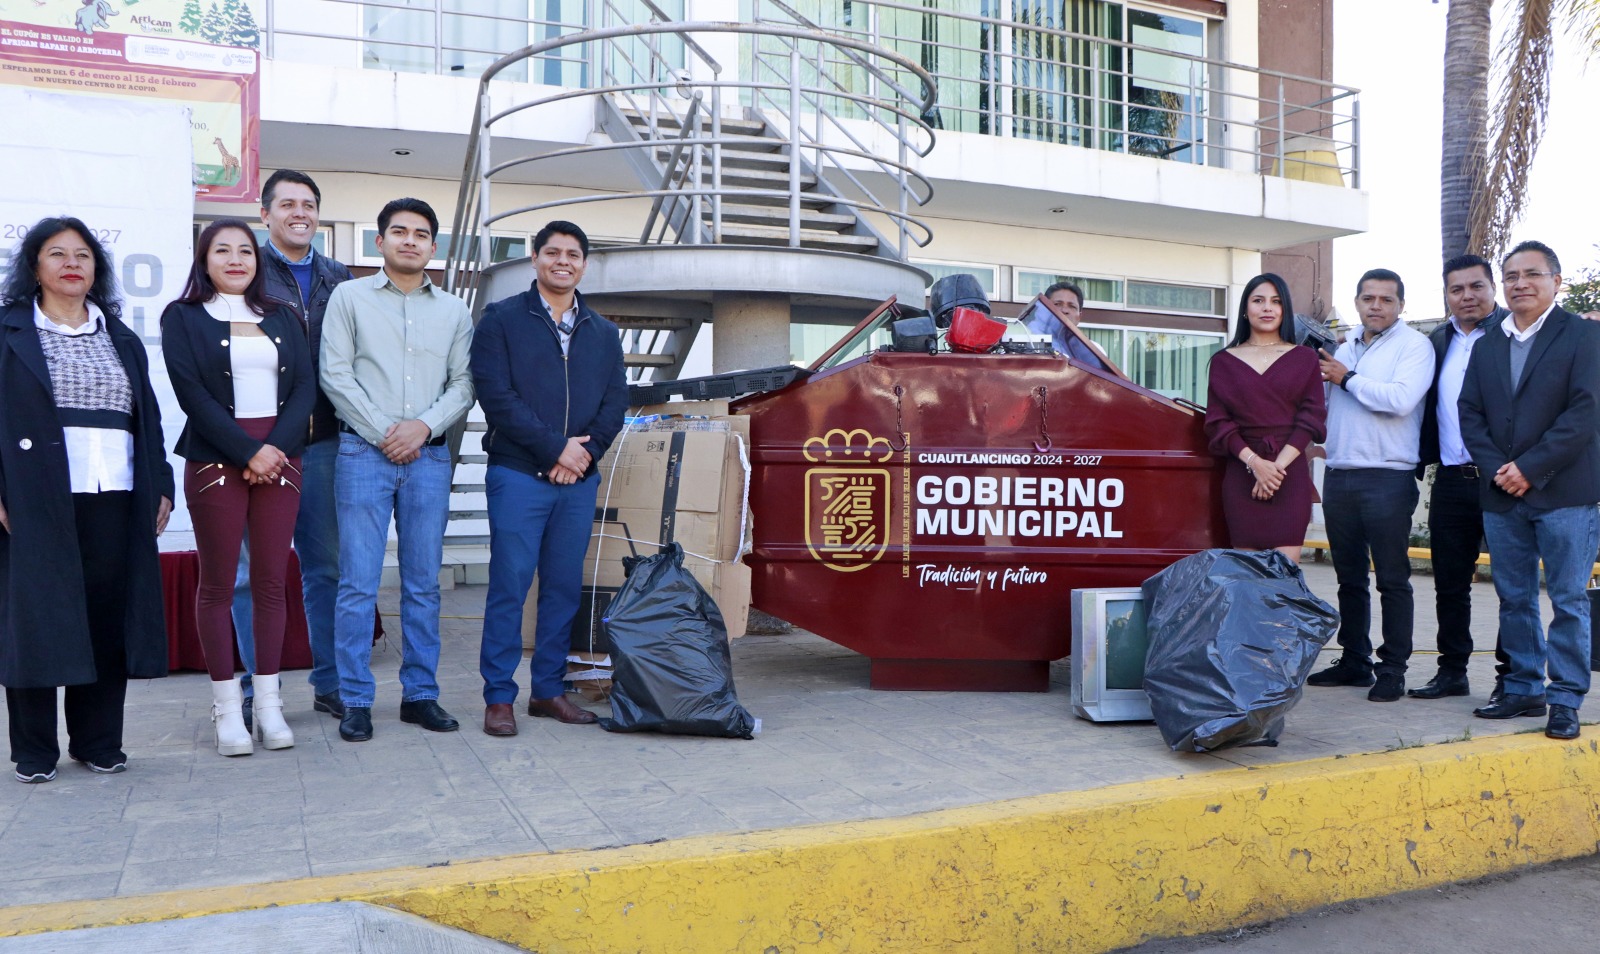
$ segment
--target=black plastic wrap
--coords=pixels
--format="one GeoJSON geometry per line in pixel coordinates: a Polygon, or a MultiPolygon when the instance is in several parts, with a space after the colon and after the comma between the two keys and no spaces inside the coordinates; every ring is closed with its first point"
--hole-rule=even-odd
{"type": "Polygon", "coordinates": [[[616,732],[655,731],[680,734],[752,739],[759,724],[737,700],[732,673],[731,655],[723,615],[711,597],[683,565],[683,550],[674,542],[652,556],[624,558],[627,580],[612,600],[602,623],[610,641],[614,672],[610,699],[614,717],[599,720],[604,730],[616,732]]]}
{"type": "Polygon", "coordinates": [[[1338,628],[1338,612],[1308,589],[1298,568],[1279,552],[1212,549],[1187,557],[1143,583],[1149,645],[1143,680],[1154,718],[1166,743],[1175,751],[1204,752],[1232,746],[1276,743],[1288,711],[1298,702],[1318,654],[1338,628]]]}

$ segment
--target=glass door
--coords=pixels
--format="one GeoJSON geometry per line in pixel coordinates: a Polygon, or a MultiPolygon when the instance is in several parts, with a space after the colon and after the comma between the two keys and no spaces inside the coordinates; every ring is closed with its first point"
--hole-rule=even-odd
{"type": "MultiPolygon", "coordinates": [[[[1203,164],[1207,71],[1204,65],[1184,58],[1146,50],[1130,50],[1127,74],[1128,136],[1125,150],[1133,154],[1203,164]]],[[[1206,21],[1196,18],[1142,9],[1127,10],[1128,40],[1135,45],[1196,57],[1205,57],[1206,21]]]]}

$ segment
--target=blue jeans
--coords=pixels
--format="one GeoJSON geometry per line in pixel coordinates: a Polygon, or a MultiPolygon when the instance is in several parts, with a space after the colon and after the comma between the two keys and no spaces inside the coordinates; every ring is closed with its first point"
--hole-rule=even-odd
{"type": "Polygon", "coordinates": [[[535,574],[539,577],[535,649],[530,662],[532,699],[547,699],[562,695],[573,621],[580,605],[584,559],[591,534],[599,477],[559,486],[507,467],[491,464],[485,474],[491,541],[489,580],[480,653],[480,672],[484,680],[483,698],[487,704],[514,703],[518,692],[516,673],[520,659],[523,607],[535,574]]]}
{"type": "Polygon", "coordinates": [[[1412,651],[1414,607],[1408,553],[1413,513],[1419,499],[1419,487],[1412,470],[1330,469],[1325,472],[1323,508],[1331,555],[1337,577],[1340,620],[1338,639],[1345,661],[1372,669],[1371,600],[1368,585],[1369,553],[1381,602],[1383,643],[1378,649],[1376,670],[1404,674],[1412,651]]]}
{"type": "Polygon", "coordinates": [[[335,654],[335,608],[339,585],[339,531],[335,490],[335,463],[339,456],[340,440],[330,438],[307,446],[302,457],[302,493],[294,537],[302,578],[302,587],[312,664],[308,680],[315,694],[328,695],[339,691],[340,683],[335,654]]]}
{"type": "Polygon", "coordinates": [[[440,649],[438,576],[441,568],[443,537],[448,519],[451,466],[447,447],[424,446],[417,461],[396,466],[378,449],[355,435],[340,433],[335,473],[340,569],[335,616],[335,649],[341,698],[345,706],[371,708],[376,694],[370,663],[374,616],[391,515],[397,527],[401,596],[402,659],[399,675],[404,702],[438,699],[436,675],[440,649]]]}
{"type": "Polygon", "coordinates": [[[244,670],[241,679],[245,699],[253,698],[253,673],[255,666],[253,630],[253,598],[250,585],[249,540],[247,527],[242,538],[231,612],[240,659],[244,670]]]}
{"type": "Polygon", "coordinates": [[[1510,660],[1510,670],[1505,679],[1506,692],[1521,695],[1545,694],[1550,703],[1579,708],[1590,685],[1590,614],[1586,587],[1600,542],[1600,521],[1594,504],[1541,511],[1519,501],[1508,512],[1484,512],[1485,532],[1493,558],[1492,574],[1500,605],[1499,621],[1502,645],[1510,660]],[[1541,559],[1553,614],[1547,641],[1541,625],[1539,563],[1541,559]],[[1544,684],[1548,664],[1549,686],[1544,684]]]}

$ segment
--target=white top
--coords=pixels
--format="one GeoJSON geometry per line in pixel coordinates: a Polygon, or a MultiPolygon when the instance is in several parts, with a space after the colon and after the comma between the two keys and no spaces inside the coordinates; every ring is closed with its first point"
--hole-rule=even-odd
{"type": "MultiPolygon", "coordinates": [[[[277,414],[279,354],[272,339],[264,335],[249,336],[230,334],[231,377],[234,389],[234,415],[236,419],[272,417],[277,414]]],[[[242,296],[219,293],[205,304],[206,311],[219,321],[259,324],[262,319],[249,308],[242,296]]]]}
{"type": "Polygon", "coordinates": [[[1459,322],[1452,316],[1449,321],[1452,328],[1439,375],[1436,410],[1439,434],[1440,462],[1445,465],[1452,466],[1471,463],[1471,457],[1466,448],[1461,434],[1458,403],[1471,352],[1476,343],[1486,334],[1480,321],[1470,333],[1463,333],[1459,322]]]}
{"type": "Polygon", "coordinates": [[[279,355],[272,338],[264,336],[243,336],[233,335],[231,339],[230,353],[234,391],[234,415],[236,419],[272,417],[277,414],[279,355]]]}
{"type": "MultiPolygon", "coordinates": [[[[94,493],[104,491],[130,491],[134,489],[133,461],[134,437],[130,431],[113,428],[81,427],[64,427],[63,431],[69,467],[71,493],[94,493]]],[[[46,315],[36,300],[34,309],[36,327],[49,332],[70,336],[91,334],[105,326],[105,316],[92,301],[85,300],[89,320],[77,328],[58,324],[46,315]]]]}
{"type": "Polygon", "coordinates": [[[1435,358],[1432,342],[1401,319],[1367,344],[1356,334],[1338,348],[1335,358],[1356,374],[1348,381],[1348,391],[1331,382],[1328,387],[1327,466],[1336,469],[1413,470],[1418,463],[1423,401],[1432,382],[1435,358]]]}
{"type": "Polygon", "coordinates": [[[1554,302],[1538,319],[1524,331],[1516,329],[1515,315],[1509,315],[1501,322],[1501,326],[1507,336],[1520,343],[1525,343],[1534,337],[1541,329],[1546,320],[1555,308],[1554,302]]]}

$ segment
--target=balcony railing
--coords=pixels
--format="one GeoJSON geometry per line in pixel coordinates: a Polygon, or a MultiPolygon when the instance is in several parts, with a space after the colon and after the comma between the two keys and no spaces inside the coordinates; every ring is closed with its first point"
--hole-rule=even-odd
{"type": "MultiPolygon", "coordinates": [[[[1126,154],[1360,187],[1360,118],[1358,90],[1324,80],[1241,65],[1219,58],[1057,27],[1038,12],[1044,5],[1013,0],[1019,19],[944,11],[895,0],[855,0],[847,4],[794,0],[741,0],[742,19],[815,28],[899,53],[927,70],[937,84],[938,99],[924,119],[936,129],[1030,139],[1126,154]]],[[[265,35],[266,56],[382,69],[476,76],[503,54],[610,22],[600,2],[547,4],[525,0],[268,0],[265,35]],[[555,19],[529,18],[528,10],[574,11],[555,19]]],[[[593,50],[575,43],[528,60],[499,78],[578,88],[600,85],[593,50]]],[[[860,68],[837,46],[807,68],[805,79],[834,77],[841,95],[880,98],[880,84],[916,85],[912,74],[885,75],[860,68]]],[[[756,36],[745,42],[737,65],[740,80],[763,83],[763,64],[784,40],[756,36]]],[[[609,5],[642,24],[658,18],[639,0],[615,0],[609,5]]],[[[682,0],[665,11],[681,16],[682,0]]],[[[850,115],[842,100],[834,112],[850,115]]]]}

